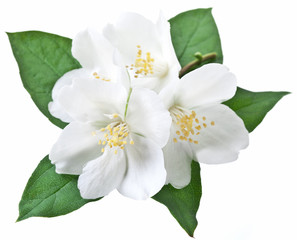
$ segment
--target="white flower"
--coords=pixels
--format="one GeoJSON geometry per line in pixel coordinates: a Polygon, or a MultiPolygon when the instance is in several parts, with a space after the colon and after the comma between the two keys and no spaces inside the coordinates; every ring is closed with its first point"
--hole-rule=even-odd
{"type": "Polygon", "coordinates": [[[158,92],[171,80],[178,77],[180,66],[171,41],[170,26],[167,20],[161,14],[156,24],[150,21],[144,17],[135,13],[127,13],[122,15],[114,25],[107,25],[103,33],[110,42],[114,45],[117,50],[115,57],[117,64],[121,66],[126,66],[132,81],[132,86],[139,86],[151,89],[158,92]]]}
{"type": "MultiPolygon", "coordinates": [[[[52,91],[52,97],[53,101],[49,103],[49,111],[55,116],[65,122],[71,122],[73,119],[62,109],[57,100],[60,94],[61,89],[64,87],[72,84],[73,80],[78,79],[99,79],[107,82],[111,81],[115,81],[118,79],[118,75],[125,76],[121,73],[122,69],[115,65],[114,66],[113,60],[114,48],[104,36],[96,31],[92,29],[88,29],[78,33],[73,40],[72,45],[72,55],[78,60],[82,67],[82,68],[73,70],[68,72],[61,77],[57,82],[54,87],[52,91]]],[[[128,80],[120,78],[125,82],[128,80]]]]}
{"type": "Polygon", "coordinates": [[[169,136],[171,120],[169,113],[156,93],[147,89],[135,88],[129,92],[120,83],[107,82],[101,79],[95,79],[75,78],[71,85],[67,85],[62,88],[56,100],[63,109],[73,120],[64,130],[52,149],[49,156],[51,162],[56,165],[56,173],[73,174],[80,175],[78,181],[78,187],[83,198],[92,199],[104,196],[115,189],[125,196],[135,199],[145,199],[157,193],[165,183],[166,177],[162,148],[167,142],[169,136]]]}
{"type": "Polygon", "coordinates": [[[236,89],[236,78],[226,67],[220,64],[207,64],[200,68],[189,73],[163,90],[160,94],[170,112],[172,119],[171,134],[168,142],[164,149],[165,166],[167,173],[167,183],[171,183],[175,188],[181,188],[185,186],[190,182],[191,174],[191,162],[193,159],[202,163],[215,164],[224,163],[236,160],[238,156],[239,150],[244,149],[248,144],[248,133],[242,120],[229,108],[221,103],[226,100],[230,99],[235,93],[236,89]]]}

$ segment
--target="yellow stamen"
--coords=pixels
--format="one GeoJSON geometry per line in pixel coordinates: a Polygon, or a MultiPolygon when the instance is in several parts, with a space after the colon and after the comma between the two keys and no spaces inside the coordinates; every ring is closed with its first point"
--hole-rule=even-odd
{"type": "Polygon", "coordinates": [[[188,113],[188,110],[184,109],[181,107],[177,106],[173,106],[169,111],[173,117],[173,120],[177,127],[179,127],[179,130],[174,131],[178,136],[179,137],[173,139],[174,142],[179,141],[187,141],[191,143],[198,144],[198,140],[199,140],[197,136],[200,135],[201,131],[205,131],[203,130],[206,129],[208,124],[209,124],[214,127],[215,123],[216,122],[212,121],[208,122],[206,117],[204,116],[203,116],[198,119],[198,117],[195,111],[191,111],[191,113],[188,113]],[[203,123],[199,124],[203,119],[203,123]],[[198,120],[201,119],[200,121],[198,120]]]}

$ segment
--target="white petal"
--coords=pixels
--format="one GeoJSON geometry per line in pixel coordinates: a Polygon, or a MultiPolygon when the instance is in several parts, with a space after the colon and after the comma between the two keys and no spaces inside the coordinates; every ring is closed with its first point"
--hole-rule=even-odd
{"type": "Polygon", "coordinates": [[[180,66],[176,64],[175,65],[169,66],[169,68],[165,75],[161,76],[163,77],[156,75],[158,76],[144,77],[132,78],[132,86],[135,87],[147,88],[159,93],[168,85],[176,79],[179,80],[178,75],[179,74],[180,66]]]}
{"type": "Polygon", "coordinates": [[[72,70],[64,74],[55,84],[52,90],[52,98],[55,99],[57,98],[59,94],[61,89],[65,86],[70,86],[72,83],[74,79],[85,78],[86,78],[89,76],[89,72],[84,69],[80,68],[82,69],[78,69],[72,70]]]}
{"type": "Polygon", "coordinates": [[[70,86],[72,83],[74,79],[85,78],[89,78],[90,74],[89,72],[84,69],[76,69],[66,73],[57,81],[52,90],[52,97],[53,101],[49,103],[48,107],[51,114],[55,117],[60,119],[65,122],[70,122],[73,120],[62,107],[59,102],[58,99],[62,88],[66,86],[70,86]]]}
{"type": "Polygon", "coordinates": [[[66,123],[73,121],[73,120],[64,110],[57,101],[51,101],[53,102],[49,102],[48,107],[49,111],[51,114],[53,116],[61,120],[66,123]]]}
{"type": "Polygon", "coordinates": [[[176,127],[172,126],[172,131],[171,135],[167,144],[163,149],[165,163],[165,167],[167,172],[167,177],[166,184],[170,183],[172,185],[176,188],[180,189],[186,186],[190,183],[191,177],[191,163],[193,159],[193,156],[191,148],[187,142],[182,142],[178,140],[175,143],[173,140],[174,138],[178,139],[178,137],[175,133],[175,128],[176,127]]]}
{"type": "MultiPolygon", "coordinates": [[[[161,41],[162,54],[165,60],[166,58],[167,60],[171,70],[172,68],[175,64],[180,71],[180,65],[175,53],[175,51],[172,43],[170,29],[170,25],[169,23],[162,12],[160,12],[158,21],[156,22],[159,37],[161,38],[160,43],[161,41]]],[[[179,75],[175,76],[178,77],[178,76],[179,75]]]]}
{"type": "Polygon", "coordinates": [[[135,144],[133,145],[126,145],[125,149],[126,153],[127,161],[127,172],[123,180],[122,184],[118,187],[118,191],[125,196],[138,200],[143,200],[148,198],[156,194],[163,186],[165,182],[166,178],[166,172],[164,167],[164,163],[163,154],[161,148],[152,141],[139,135],[131,134],[135,144]]]}
{"type": "Polygon", "coordinates": [[[126,169],[126,160],[124,155],[123,150],[120,149],[116,155],[113,150],[108,148],[101,157],[87,163],[83,170],[83,173],[79,176],[78,183],[78,187],[80,191],[82,197],[86,199],[93,199],[105,196],[118,187],[122,180],[126,169]]]}
{"type": "Polygon", "coordinates": [[[73,40],[72,47],[72,53],[74,57],[78,60],[83,67],[92,70],[99,69],[101,73],[108,73],[112,70],[113,62],[113,53],[114,49],[105,37],[96,31],[91,29],[87,29],[77,34],[73,40]]]}
{"type": "Polygon", "coordinates": [[[105,114],[111,114],[115,113],[123,115],[124,113],[127,96],[127,91],[122,85],[114,83],[101,81],[96,79],[77,79],[71,86],[63,88],[60,95],[59,102],[67,112],[72,118],[78,121],[86,122],[90,121],[95,122],[104,122],[109,121],[105,114]]]}
{"type": "Polygon", "coordinates": [[[179,83],[180,79],[176,78],[172,78],[172,79],[159,93],[159,95],[162,100],[164,104],[166,109],[170,109],[175,103],[174,99],[175,91],[176,88],[178,83],[179,83]]]}
{"type": "Polygon", "coordinates": [[[69,123],[62,132],[59,138],[52,148],[50,152],[49,157],[52,163],[56,165],[56,173],[73,174],[80,174],[84,165],[89,161],[101,155],[101,148],[98,144],[99,135],[95,136],[94,137],[92,133],[97,129],[93,126],[88,124],[83,124],[75,122],[69,123]]]}
{"type": "Polygon", "coordinates": [[[123,85],[126,90],[126,93],[127,91],[128,93],[131,86],[131,82],[130,77],[125,67],[120,67],[116,73],[117,76],[116,77],[117,83],[121,84],[122,85],[123,85]]]}
{"type": "Polygon", "coordinates": [[[176,104],[189,109],[199,106],[212,103],[220,103],[233,97],[235,93],[236,89],[236,79],[234,75],[223,65],[219,64],[207,64],[185,75],[181,80],[178,85],[176,89],[175,96],[175,100],[176,104]]]}
{"type": "Polygon", "coordinates": [[[104,30],[104,34],[109,41],[120,51],[126,64],[130,64],[134,63],[136,55],[138,50],[136,46],[140,45],[144,51],[149,51],[152,53],[161,53],[160,42],[160,38],[159,38],[156,25],[149,20],[142,16],[138,14],[134,13],[123,13],[114,25],[108,24],[104,30]]]}
{"type": "Polygon", "coordinates": [[[165,108],[159,96],[154,92],[150,90],[141,88],[134,88],[131,94],[127,112],[126,120],[132,132],[137,133],[141,135],[151,139],[162,148],[166,144],[169,137],[170,132],[170,128],[172,120],[169,113],[165,108]]]}
{"type": "Polygon", "coordinates": [[[239,151],[247,147],[249,140],[248,136],[248,132],[245,127],[243,121],[228,107],[224,105],[220,104],[216,104],[216,105],[200,108],[195,109],[197,116],[200,116],[200,122],[207,123],[206,128],[202,127],[203,128],[198,136],[198,144],[192,144],[192,149],[196,152],[196,156],[199,162],[210,164],[216,164],[229,162],[234,161],[238,158],[239,151]],[[201,117],[206,116],[206,121],[201,121],[201,117]],[[212,126],[211,121],[214,125],[212,126]]]}

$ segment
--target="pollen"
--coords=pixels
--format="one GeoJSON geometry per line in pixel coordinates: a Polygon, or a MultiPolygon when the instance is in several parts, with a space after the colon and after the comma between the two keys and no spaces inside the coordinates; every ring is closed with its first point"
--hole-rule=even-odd
{"type": "MultiPolygon", "coordinates": [[[[105,127],[97,131],[102,133],[100,135],[98,132],[97,137],[99,134],[102,138],[98,140],[98,145],[106,146],[105,147],[105,151],[107,147],[108,148],[115,148],[114,153],[114,154],[118,154],[119,149],[124,149],[126,144],[128,140],[132,146],[135,143],[129,135],[129,130],[128,125],[124,122],[117,120],[121,117],[117,114],[112,114],[110,119],[114,119],[116,120],[105,127]]],[[[101,151],[104,152],[104,148],[102,148],[101,151]]]]}
{"type": "Polygon", "coordinates": [[[195,127],[198,131],[201,130],[201,126],[199,125],[195,127]]]}
{"type": "Polygon", "coordinates": [[[94,72],[93,75],[96,79],[101,79],[102,81],[106,81],[107,82],[112,81],[108,78],[104,78],[106,77],[101,76],[96,72],[94,72]]]}
{"type": "Polygon", "coordinates": [[[135,67],[135,72],[134,78],[138,78],[140,74],[141,75],[148,76],[146,75],[154,74],[154,64],[155,59],[151,57],[151,53],[150,52],[146,52],[144,55],[140,45],[137,45],[137,49],[136,59],[134,64],[131,64],[131,67],[130,70],[134,70],[134,68],[132,68],[132,66],[135,67]]]}
{"type": "Polygon", "coordinates": [[[181,107],[177,106],[174,106],[169,109],[173,121],[179,129],[175,131],[176,137],[173,138],[173,142],[175,143],[179,141],[186,141],[192,144],[198,144],[199,136],[201,132],[207,131],[208,126],[215,126],[215,122],[213,121],[208,122],[206,116],[199,116],[199,114],[194,111],[190,111],[181,107]],[[200,124],[199,124],[202,120],[204,122],[200,124]]]}

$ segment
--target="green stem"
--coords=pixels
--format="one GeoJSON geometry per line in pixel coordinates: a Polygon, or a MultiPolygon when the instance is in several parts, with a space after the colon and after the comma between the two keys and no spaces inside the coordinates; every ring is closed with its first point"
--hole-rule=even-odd
{"type": "Polygon", "coordinates": [[[132,87],[130,87],[129,90],[128,96],[125,108],[124,118],[124,122],[126,120],[127,110],[128,110],[128,106],[130,99],[130,98],[132,91],[132,87]]]}
{"type": "Polygon", "coordinates": [[[217,55],[215,52],[206,54],[207,55],[202,56],[202,54],[198,52],[198,53],[195,54],[196,59],[193,61],[189,63],[180,70],[179,74],[179,78],[181,78],[193,68],[193,67],[198,66],[203,62],[204,62],[210,59],[215,59],[217,55]]]}

